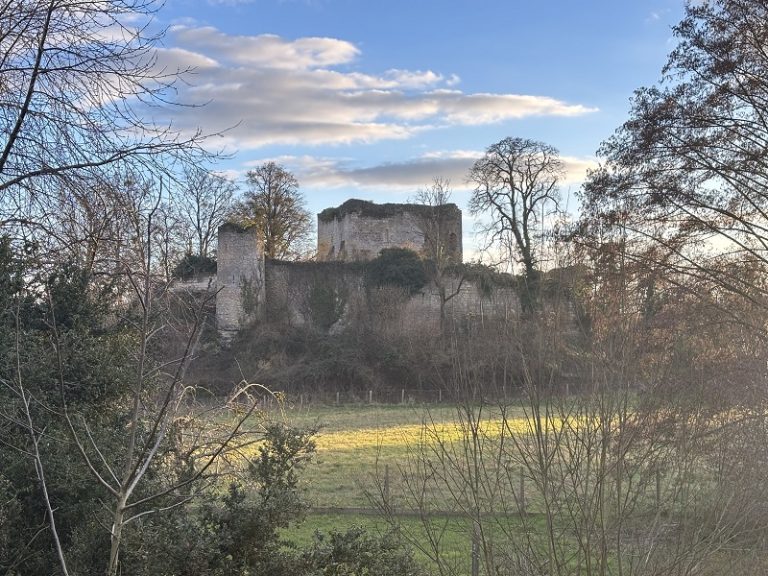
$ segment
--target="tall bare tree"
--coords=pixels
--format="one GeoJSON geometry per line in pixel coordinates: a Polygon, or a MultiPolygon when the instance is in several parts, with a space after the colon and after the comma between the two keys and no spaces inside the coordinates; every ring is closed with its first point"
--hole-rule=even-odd
{"type": "Polygon", "coordinates": [[[592,174],[584,190],[585,224],[594,230],[621,229],[625,237],[641,247],[630,255],[644,265],[662,265],[668,276],[697,280],[705,297],[714,291],[728,291],[765,308],[766,288],[753,275],[742,271],[764,269],[768,266],[768,105],[768,55],[765,49],[768,38],[768,6],[762,0],[717,0],[688,3],[684,19],[673,29],[678,42],[663,70],[663,79],[657,86],[638,89],[629,118],[599,150],[607,164],[592,174]]]}
{"type": "MultiPolygon", "coordinates": [[[[62,544],[78,526],[56,524],[61,498],[51,487],[62,479],[49,471],[56,466],[52,451],[70,448],[71,465],[88,471],[87,484],[100,501],[98,521],[106,528],[99,538],[106,556],[102,559],[107,575],[120,574],[120,558],[126,547],[126,531],[141,519],[188,503],[222,470],[213,466],[244,441],[252,443],[254,430],[249,431],[246,422],[258,406],[255,400],[236,416],[232,426],[210,425],[211,406],[200,409],[194,401],[195,387],[185,383],[185,372],[200,342],[205,310],[215,293],[207,293],[199,302],[169,291],[153,260],[163,254],[153,245],[162,240],[162,197],[150,187],[142,187],[133,197],[134,205],[123,204],[128,239],[121,248],[126,255],[122,264],[129,288],[121,292],[123,307],[110,306],[110,316],[120,316],[120,322],[100,317],[100,339],[110,342],[121,376],[108,382],[117,389],[107,411],[118,417],[111,422],[77,395],[84,382],[72,380],[72,367],[86,361],[81,351],[72,351],[72,339],[94,337],[87,328],[74,337],[66,321],[57,314],[74,306],[86,309],[94,302],[68,302],[52,281],[17,288],[16,302],[46,299],[45,320],[37,325],[46,332],[45,359],[54,368],[42,378],[26,371],[22,342],[24,336],[18,309],[9,311],[16,319],[14,354],[17,367],[10,378],[0,375],[0,389],[14,402],[0,411],[0,420],[8,428],[0,443],[10,447],[14,429],[27,438],[16,448],[34,464],[39,492],[47,513],[47,523],[62,573],[68,574],[68,558],[77,554],[62,544]],[[120,336],[118,326],[131,326],[130,337],[120,336]],[[44,436],[42,429],[57,429],[57,434],[44,436]],[[114,435],[119,421],[119,443],[114,435]],[[56,381],[55,392],[49,386],[56,381]]],[[[242,399],[249,397],[249,384],[233,392],[242,399]]],[[[84,286],[78,297],[88,299],[90,291],[84,286]]],[[[229,411],[226,400],[219,408],[229,411]]],[[[222,414],[224,423],[232,417],[222,414]]]]}
{"type": "Polygon", "coordinates": [[[154,31],[153,18],[162,3],[156,0],[1,0],[0,6],[0,80],[3,96],[0,109],[0,222],[30,222],[30,204],[56,192],[59,178],[92,178],[118,164],[131,164],[134,170],[165,170],[169,161],[183,158],[195,150],[199,152],[200,135],[182,136],[167,127],[148,122],[147,108],[172,101],[170,92],[178,76],[177,71],[163,69],[158,63],[158,45],[163,33],[154,31]]]}
{"type": "Polygon", "coordinates": [[[450,181],[441,177],[435,177],[432,184],[417,192],[414,200],[426,208],[419,215],[419,226],[424,239],[424,255],[427,260],[431,279],[437,290],[440,301],[440,321],[442,330],[445,323],[445,311],[447,303],[459,294],[465,278],[456,267],[457,274],[449,274],[450,268],[462,263],[457,260],[457,250],[452,250],[451,241],[461,242],[453,236],[456,232],[448,229],[449,222],[453,222],[457,207],[450,202],[452,194],[450,181]]]}
{"type": "Polygon", "coordinates": [[[195,166],[188,166],[185,171],[182,188],[177,195],[176,200],[182,217],[190,232],[192,246],[190,252],[202,257],[209,257],[212,251],[216,233],[220,225],[224,223],[231,208],[232,199],[237,186],[230,180],[225,177],[195,166]]]}
{"type": "MultiPolygon", "coordinates": [[[[155,31],[155,17],[163,2],[159,0],[0,0],[0,181],[0,235],[39,233],[29,245],[46,253],[23,281],[36,283],[19,294],[18,299],[42,305],[47,296],[50,310],[35,326],[48,335],[39,364],[48,363],[47,374],[26,379],[18,309],[16,328],[14,347],[16,369],[0,376],[3,392],[15,402],[1,413],[6,429],[24,430],[34,451],[21,451],[34,462],[40,498],[46,500],[47,519],[41,533],[47,530],[55,540],[60,571],[67,575],[66,552],[58,540],[58,530],[74,531],[82,527],[55,523],[61,502],[47,488],[59,480],[45,474],[52,468],[52,446],[76,446],[76,454],[71,454],[73,467],[85,466],[90,474],[92,494],[98,494],[110,518],[105,522],[109,556],[103,560],[108,574],[118,574],[126,527],[162,509],[187,502],[197,481],[209,474],[212,465],[242,432],[242,420],[221,435],[204,423],[195,433],[199,449],[192,449],[199,465],[189,474],[175,468],[160,487],[155,472],[180,445],[175,434],[190,388],[182,383],[186,367],[198,343],[203,320],[202,305],[190,311],[188,302],[174,303],[174,311],[188,311],[190,316],[171,328],[163,282],[157,282],[158,241],[173,221],[162,222],[160,210],[167,189],[145,185],[147,175],[163,174],[200,153],[200,135],[182,136],[167,127],[151,123],[148,108],[169,103],[178,71],[164,69],[158,61],[162,31],[155,31]],[[99,274],[119,277],[108,311],[99,322],[100,337],[115,344],[115,349],[136,344],[120,378],[131,372],[133,385],[110,409],[125,411],[120,419],[122,446],[107,445],[115,430],[104,431],[100,415],[73,400],[71,391],[82,387],[82,379],[72,379],[72,367],[86,361],[83,351],[72,346],[62,322],[52,311],[61,305],[44,281],[47,267],[72,260],[91,282],[99,274]],[[159,335],[186,334],[179,357],[158,361],[159,335]],[[55,428],[69,433],[69,438],[41,433],[55,428]],[[125,327],[132,337],[122,339],[118,332],[125,327]],[[59,395],[49,387],[56,380],[59,395]]],[[[79,305],[87,309],[93,285],[81,290],[79,305]]],[[[169,254],[168,246],[159,248],[161,256],[169,254]]],[[[118,388],[116,375],[109,384],[118,388]]],[[[99,370],[111,363],[101,360],[99,370]]]]}
{"type": "Polygon", "coordinates": [[[263,239],[265,256],[269,258],[295,258],[305,251],[308,245],[313,228],[313,220],[304,205],[304,199],[299,190],[299,184],[294,175],[283,167],[273,162],[268,162],[247,173],[248,188],[243,198],[235,207],[232,218],[240,224],[258,227],[263,239]]]}
{"type": "Polygon", "coordinates": [[[547,219],[559,211],[559,183],[564,167],[555,148],[542,142],[519,138],[506,138],[489,147],[482,158],[475,162],[469,173],[469,180],[476,185],[470,204],[470,210],[475,215],[488,214],[489,220],[482,226],[490,245],[497,245],[506,251],[510,260],[522,264],[524,271],[525,286],[523,301],[523,310],[530,311],[538,306],[540,251],[540,243],[542,239],[542,227],[547,219]]]}

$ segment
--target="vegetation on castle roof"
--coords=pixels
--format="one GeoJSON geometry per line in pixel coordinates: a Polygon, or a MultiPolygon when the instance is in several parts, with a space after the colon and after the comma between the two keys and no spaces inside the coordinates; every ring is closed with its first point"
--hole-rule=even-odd
{"type": "MultiPolygon", "coordinates": [[[[369,201],[355,199],[346,200],[340,207],[328,208],[319,213],[318,217],[321,222],[330,222],[336,219],[340,219],[348,214],[355,213],[368,218],[383,219],[407,212],[414,213],[425,213],[434,207],[420,204],[394,203],[377,204],[369,201]]],[[[452,204],[447,204],[442,207],[460,216],[460,211],[457,205],[452,204]]]]}
{"type": "Polygon", "coordinates": [[[244,225],[231,221],[227,221],[218,228],[219,232],[226,231],[231,231],[239,233],[243,233],[255,227],[252,225],[244,225]]]}

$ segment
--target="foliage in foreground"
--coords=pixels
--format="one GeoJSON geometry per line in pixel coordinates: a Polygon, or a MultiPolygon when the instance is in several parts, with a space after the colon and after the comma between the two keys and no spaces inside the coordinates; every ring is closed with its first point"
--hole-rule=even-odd
{"type": "Polygon", "coordinates": [[[299,556],[294,574],[310,576],[356,576],[360,575],[381,576],[415,576],[425,573],[417,564],[396,530],[391,530],[378,537],[373,536],[360,527],[351,527],[346,532],[332,531],[327,535],[316,533],[313,544],[299,556]]]}
{"type": "MultiPolygon", "coordinates": [[[[220,425],[216,417],[199,418],[195,412],[206,411],[185,394],[171,395],[176,387],[164,385],[162,359],[154,355],[153,340],[144,340],[130,309],[118,321],[104,313],[96,294],[75,265],[51,274],[34,269],[9,242],[1,242],[0,255],[0,503],[0,573],[12,575],[43,574],[100,574],[112,569],[131,574],[240,575],[296,573],[300,552],[286,552],[277,531],[302,519],[307,506],[300,487],[300,472],[314,450],[313,433],[270,422],[253,409],[253,401],[247,402],[245,415],[254,414],[257,428],[245,428],[237,411],[233,415],[236,425],[220,425]],[[141,459],[142,475],[133,475],[135,488],[121,527],[121,538],[115,542],[113,501],[120,477],[138,461],[127,459],[133,429],[137,446],[154,457],[141,459]],[[158,407],[170,395],[175,405],[168,419],[156,419],[158,407]],[[139,357],[147,371],[141,372],[135,351],[141,343],[150,343],[139,357]],[[100,482],[102,471],[109,481],[100,482]],[[121,555],[113,561],[116,547],[121,555]]],[[[167,308],[154,310],[157,323],[174,321],[167,308]]]]}

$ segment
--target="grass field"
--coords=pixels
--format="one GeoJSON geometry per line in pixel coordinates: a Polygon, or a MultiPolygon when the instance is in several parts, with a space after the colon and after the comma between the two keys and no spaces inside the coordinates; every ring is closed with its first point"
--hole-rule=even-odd
{"type": "Polygon", "coordinates": [[[455,409],[442,407],[426,409],[422,407],[380,406],[364,406],[321,407],[300,411],[287,411],[289,422],[299,426],[317,426],[319,431],[316,438],[317,450],[315,461],[307,472],[307,490],[309,498],[315,507],[368,507],[372,505],[366,493],[375,489],[375,477],[377,470],[382,473],[385,466],[389,465],[394,471],[405,458],[411,446],[418,442],[422,433],[425,418],[447,426],[452,425],[455,409]]]}
{"type": "MultiPolygon", "coordinates": [[[[636,434],[631,422],[623,428],[632,442],[630,449],[607,434],[619,420],[612,412],[602,418],[590,409],[547,412],[534,426],[522,406],[483,408],[469,422],[455,406],[353,405],[318,407],[285,406],[279,417],[296,426],[317,428],[315,458],[302,473],[304,494],[314,507],[304,522],[283,531],[283,538],[300,546],[310,543],[315,532],[343,531],[359,525],[376,534],[396,524],[427,568],[436,569],[430,556],[437,547],[442,561],[454,567],[453,574],[469,574],[474,530],[481,530],[482,550],[492,558],[491,565],[513,566],[519,551],[545,566],[554,560],[579,569],[600,557],[607,568],[625,562],[643,563],[649,557],[644,541],[654,537],[658,561],[674,564],[698,538],[698,530],[709,522],[740,535],[738,503],[726,509],[736,511],[734,526],[724,523],[707,453],[691,452],[692,463],[681,469],[676,446],[664,442],[664,438],[636,434]],[[614,548],[579,538],[600,534],[602,524],[614,538],[617,534],[609,524],[620,517],[623,536],[614,548]],[[388,521],[378,510],[386,494],[392,513],[388,521]],[[696,516],[683,532],[669,529],[696,516]],[[547,489],[542,488],[540,466],[546,467],[547,489]],[[536,454],[548,454],[539,465],[536,454]],[[519,497],[522,484],[526,484],[524,499],[519,497]]],[[[723,551],[709,554],[711,562],[723,562],[723,551]]]]}
{"type": "MultiPolygon", "coordinates": [[[[761,523],[761,508],[756,508],[750,484],[740,485],[738,475],[720,474],[713,461],[739,468],[739,459],[711,449],[710,434],[720,423],[703,417],[692,427],[693,416],[670,423],[667,412],[638,410],[622,396],[605,395],[596,398],[575,396],[531,406],[471,407],[471,419],[454,405],[352,405],[313,407],[284,405],[281,410],[272,409],[272,416],[295,426],[317,428],[315,458],[302,472],[302,489],[313,508],[304,522],[282,531],[283,538],[301,547],[311,542],[314,532],[344,531],[358,525],[375,534],[396,524],[425,566],[436,572],[431,556],[437,548],[442,561],[456,567],[442,573],[469,574],[474,532],[491,574],[499,567],[535,566],[546,573],[555,562],[574,573],[598,573],[625,565],[644,566],[650,562],[669,568],[684,562],[702,562],[703,553],[709,566],[729,565],[731,550],[719,544],[725,538],[754,553],[749,562],[766,566],[764,545],[755,546],[751,525],[761,523]],[[389,504],[389,521],[378,511],[384,500],[389,504]],[[681,442],[680,438],[707,438],[707,443],[681,442]]],[[[719,440],[728,441],[732,429],[719,440]]]]}
{"type": "MultiPolygon", "coordinates": [[[[314,507],[304,522],[285,531],[282,536],[299,545],[309,544],[315,531],[343,530],[352,526],[362,526],[375,533],[386,530],[389,526],[384,518],[375,512],[376,503],[372,499],[381,494],[381,479],[386,468],[390,470],[388,485],[392,500],[397,505],[399,493],[406,488],[401,483],[400,469],[422,444],[425,427],[439,431],[441,438],[448,439],[459,436],[456,407],[442,406],[355,405],[303,408],[285,408],[284,416],[292,425],[318,427],[316,457],[304,472],[306,495],[314,507]],[[370,509],[370,512],[356,511],[349,508],[370,509]]],[[[458,514],[446,516],[437,513],[429,517],[442,525],[442,561],[452,563],[465,573],[469,571],[472,529],[470,520],[458,514]]],[[[415,543],[427,541],[425,531],[419,518],[406,514],[396,517],[401,530],[415,543]]],[[[490,428],[498,425],[498,414],[489,411],[485,425],[490,428]]],[[[428,555],[415,546],[416,556],[427,565],[431,562],[428,555]]],[[[451,508],[452,503],[449,498],[438,495],[441,508],[451,508]]],[[[527,425],[521,410],[515,417],[521,427],[527,425]]]]}
{"type": "MultiPolygon", "coordinates": [[[[284,414],[290,423],[299,426],[315,426],[319,429],[316,437],[317,451],[315,461],[308,470],[306,488],[310,501],[318,508],[371,507],[369,493],[377,491],[376,476],[381,481],[388,466],[390,471],[389,490],[395,501],[403,489],[399,482],[399,471],[409,455],[414,455],[423,444],[425,428],[439,433],[441,439],[447,441],[460,437],[460,429],[456,422],[456,407],[437,406],[355,405],[335,407],[319,407],[299,410],[288,408],[284,414]]],[[[499,427],[498,413],[489,410],[484,421],[484,428],[487,432],[499,427]]],[[[522,410],[508,416],[508,421],[521,428],[528,426],[522,410]]]]}

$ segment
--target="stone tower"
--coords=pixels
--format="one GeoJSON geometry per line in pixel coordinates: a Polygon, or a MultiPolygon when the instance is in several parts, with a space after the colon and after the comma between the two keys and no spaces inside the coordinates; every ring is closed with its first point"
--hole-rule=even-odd
{"type": "Polygon", "coordinates": [[[262,317],[264,313],[265,303],[265,272],[263,246],[255,227],[244,228],[234,224],[228,223],[221,226],[218,231],[216,316],[218,332],[225,342],[232,339],[240,329],[262,317]]]}
{"type": "Polygon", "coordinates": [[[446,204],[438,207],[415,204],[378,204],[352,198],[336,208],[329,208],[318,214],[318,260],[368,260],[376,257],[383,248],[407,248],[429,257],[425,239],[429,230],[438,231],[442,250],[453,263],[462,263],[462,211],[454,204],[446,204]]]}

